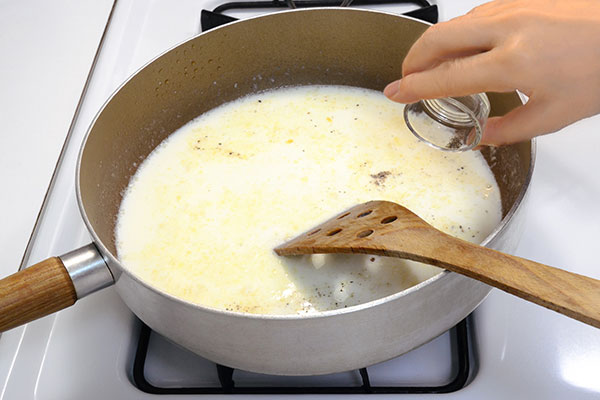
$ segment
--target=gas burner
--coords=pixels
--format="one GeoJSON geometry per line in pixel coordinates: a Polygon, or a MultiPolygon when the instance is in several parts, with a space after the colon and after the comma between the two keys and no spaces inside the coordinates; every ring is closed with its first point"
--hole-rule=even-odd
{"type": "MultiPolygon", "coordinates": [[[[167,342],[143,323],[140,332],[138,344],[133,366],[133,382],[139,390],[151,394],[288,394],[436,394],[456,392],[466,385],[470,373],[469,346],[469,316],[450,330],[451,344],[450,370],[456,374],[450,382],[438,385],[428,386],[416,386],[400,384],[382,386],[372,385],[368,372],[371,367],[349,372],[355,375],[357,384],[345,386],[322,384],[331,380],[326,376],[302,377],[301,386],[295,385],[282,385],[270,382],[280,382],[280,377],[269,377],[268,375],[251,373],[216,364],[212,365],[216,370],[217,380],[202,375],[212,373],[205,368],[200,368],[198,382],[215,382],[202,386],[190,386],[173,387],[166,383],[151,383],[152,379],[147,376],[147,361],[151,344],[151,337],[155,335],[155,339],[162,340],[166,343],[170,354],[178,351],[187,353],[184,357],[192,357],[205,364],[210,362],[167,342]],[[236,371],[240,374],[245,375],[245,381],[251,381],[238,386],[233,377],[236,371]]],[[[161,352],[155,349],[153,356],[160,356],[161,352]]],[[[288,381],[296,378],[290,376],[288,381]]]]}
{"type": "Polygon", "coordinates": [[[217,7],[212,11],[202,10],[201,15],[201,31],[207,31],[214,28],[237,20],[238,19],[222,13],[222,12],[233,10],[264,9],[287,9],[319,7],[359,6],[401,4],[414,4],[421,7],[403,14],[415,18],[431,23],[438,23],[438,9],[436,5],[432,5],[426,0],[342,0],[341,2],[338,0],[288,0],[284,1],[278,0],[256,0],[254,1],[237,1],[225,3],[217,7]]]}

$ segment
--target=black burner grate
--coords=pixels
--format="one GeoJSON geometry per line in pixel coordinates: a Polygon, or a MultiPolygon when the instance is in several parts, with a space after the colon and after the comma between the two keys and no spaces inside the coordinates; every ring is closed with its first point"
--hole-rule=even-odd
{"type": "Polygon", "coordinates": [[[258,387],[237,387],[233,377],[235,370],[232,368],[216,364],[220,386],[212,387],[182,387],[178,388],[166,387],[159,387],[152,384],[145,377],[145,364],[151,335],[153,331],[146,325],[142,324],[138,345],[133,367],[133,377],[134,383],[139,390],[151,394],[195,394],[199,395],[206,394],[438,394],[454,392],[460,390],[466,385],[470,371],[469,343],[468,324],[469,316],[450,330],[453,340],[453,346],[452,363],[457,376],[449,383],[441,386],[371,386],[367,367],[358,370],[363,383],[359,386],[339,387],[272,387],[268,386],[258,387]]]}
{"type": "MultiPolygon", "coordinates": [[[[222,13],[231,10],[238,10],[280,8],[290,8],[289,1],[275,0],[255,0],[253,1],[237,1],[225,3],[217,7],[212,11],[202,10],[201,15],[201,27],[202,31],[206,31],[227,23],[238,20],[235,18],[222,13]]],[[[438,10],[436,5],[432,5],[426,0],[354,0],[351,6],[377,5],[394,4],[413,4],[421,7],[403,14],[409,16],[428,22],[433,23],[438,23],[438,10]]],[[[340,6],[342,0],[296,0],[292,3],[298,8],[319,7],[327,7],[340,6]]]]}

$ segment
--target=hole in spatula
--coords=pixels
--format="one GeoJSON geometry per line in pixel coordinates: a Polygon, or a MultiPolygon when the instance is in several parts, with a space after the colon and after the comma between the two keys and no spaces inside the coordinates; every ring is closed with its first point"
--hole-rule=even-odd
{"type": "Polygon", "coordinates": [[[350,212],[348,212],[336,218],[339,220],[339,219],[343,219],[344,218],[350,214],[350,212]]]}
{"type": "Polygon", "coordinates": [[[361,218],[366,216],[372,213],[372,210],[367,210],[369,211],[366,211],[358,215],[357,218],[361,218]]]}
{"type": "Polygon", "coordinates": [[[395,216],[390,216],[381,220],[381,224],[387,224],[395,221],[398,218],[395,216]]]}
{"type": "Polygon", "coordinates": [[[358,233],[357,237],[359,238],[363,238],[368,236],[372,234],[373,232],[373,230],[369,230],[371,229],[363,231],[359,233],[358,233]]]}
{"type": "Polygon", "coordinates": [[[308,234],[308,236],[311,236],[319,232],[320,230],[321,232],[321,229],[317,229],[313,231],[308,234]]]}
{"type": "Polygon", "coordinates": [[[337,234],[343,230],[339,228],[334,230],[333,230],[328,233],[327,232],[327,236],[333,236],[337,234]]]}

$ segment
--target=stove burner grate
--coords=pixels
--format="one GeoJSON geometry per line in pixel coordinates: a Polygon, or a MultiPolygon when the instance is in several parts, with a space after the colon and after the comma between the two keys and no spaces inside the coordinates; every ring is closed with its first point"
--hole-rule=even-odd
{"type": "Polygon", "coordinates": [[[184,395],[195,394],[199,395],[218,394],[438,394],[455,392],[466,386],[470,372],[468,323],[469,316],[450,330],[453,341],[452,348],[452,364],[457,374],[452,381],[446,384],[438,386],[371,386],[367,368],[361,368],[359,372],[362,382],[361,386],[335,387],[323,386],[281,387],[262,386],[254,387],[237,387],[233,377],[235,369],[217,364],[216,365],[220,386],[210,387],[161,387],[150,384],[145,375],[145,366],[151,334],[154,333],[149,327],[142,323],[139,340],[133,367],[133,382],[138,389],[146,393],[168,395],[179,394],[184,395]]]}
{"type": "MultiPolygon", "coordinates": [[[[335,7],[340,6],[344,3],[349,4],[347,0],[254,0],[250,1],[236,1],[225,3],[217,7],[212,11],[202,10],[201,15],[201,30],[204,32],[224,24],[238,20],[235,18],[222,13],[231,10],[265,9],[274,8],[297,8],[320,7],[335,7]]],[[[438,23],[438,10],[436,5],[432,5],[426,0],[355,0],[351,2],[352,6],[378,5],[393,4],[414,4],[420,7],[420,8],[404,13],[404,15],[419,19],[431,23],[438,23]]]]}

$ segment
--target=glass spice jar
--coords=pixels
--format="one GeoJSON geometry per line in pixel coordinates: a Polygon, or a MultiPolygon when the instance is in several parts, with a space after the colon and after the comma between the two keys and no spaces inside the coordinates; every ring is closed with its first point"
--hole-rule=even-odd
{"type": "Polygon", "coordinates": [[[404,118],[409,129],[417,138],[435,148],[446,151],[460,152],[472,149],[480,143],[484,127],[490,112],[490,104],[485,92],[472,95],[460,97],[451,97],[436,99],[422,100],[416,103],[406,105],[404,109],[404,118]]]}

